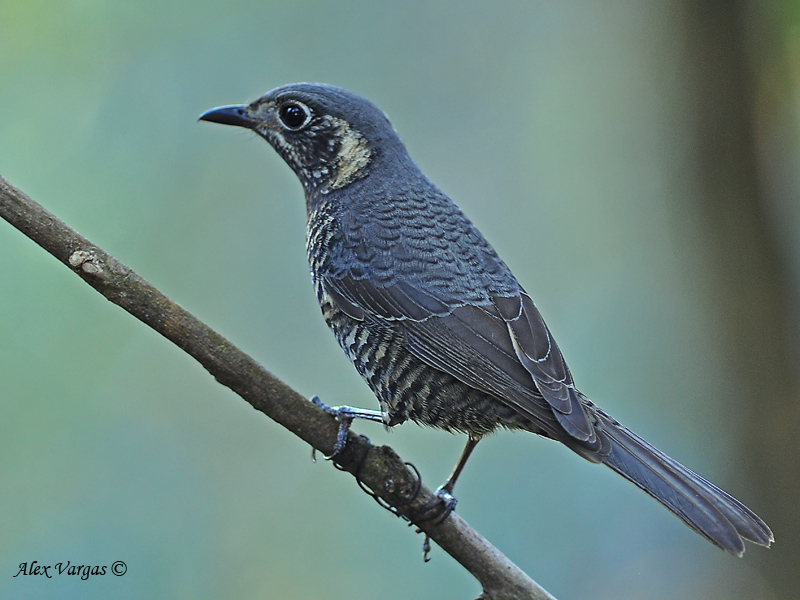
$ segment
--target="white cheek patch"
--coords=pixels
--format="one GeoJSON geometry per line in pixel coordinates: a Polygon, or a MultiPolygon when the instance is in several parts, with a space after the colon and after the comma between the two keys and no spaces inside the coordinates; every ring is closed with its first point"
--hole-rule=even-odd
{"type": "Polygon", "coordinates": [[[340,142],[340,146],[336,159],[336,174],[329,185],[330,189],[339,189],[366,175],[366,168],[371,160],[372,152],[364,137],[357,131],[351,128],[347,122],[339,119],[332,119],[332,124],[337,128],[337,136],[340,142]]]}
{"type": "Polygon", "coordinates": [[[372,152],[364,136],[350,125],[347,121],[326,115],[316,124],[309,127],[305,134],[311,139],[323,135],[327,140],[327,155],[308,157],[303,151],[309,152],[310,148],[298,147],[297,142],[287,141],[281,129],[270,127],[265,124],[256,128],[256,132],[267,140],[296,171],[305,185],[318,189],[323,194],[342,188],[367,175],[366,170],[372,159],[372,152]]]}

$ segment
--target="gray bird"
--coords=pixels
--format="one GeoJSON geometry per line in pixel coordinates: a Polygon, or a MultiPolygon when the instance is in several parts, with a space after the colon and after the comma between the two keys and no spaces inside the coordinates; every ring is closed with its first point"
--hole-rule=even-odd
{"type": "Polygon", "coordinates": [[[455,204],[427,178],[411,158],[386,115],[371,102],[351,92],[331,85],[302,83],[281,86],[248,105],[225,106],[203,113],[201,120],[249,128],[270,143],[297,175],[305,191],[307,214],[307,251],[312,279],[325,320],[344,351],[380,401],[380,412],[339,406],[336,412],[344,424],[358,416],[393,426],[410,419],[416,423],[468,434],[468,442],[454,472],[438,493],[453,507],[452,489],[470,453],[482,436],[499,428],[521,429],[558,441],[589,461],[605,464],[652,496],[713,544],[741,557],[745,539],[767,547],[774,539],[769,527],[742,503],[660,451],[613,419],[577,390],[563,356],[533,301],[483,236],[455,204]]]}

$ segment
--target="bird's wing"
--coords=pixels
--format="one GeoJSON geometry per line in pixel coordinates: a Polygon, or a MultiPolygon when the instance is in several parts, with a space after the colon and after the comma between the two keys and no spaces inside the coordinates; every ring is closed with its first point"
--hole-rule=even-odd
{"type": "Polygon", "coordinates": [[[497,397],[538,424],[552,437],[563,438],[564,430],[573,438],[591,447],[600,444],[597,434],[584,408],[562,355],[532,300],[524,291],[514,296],[495,296],[482,305],[453,303],[401,280],[389,285],[379,285],[370,280],[347,275],[339,277],[324,277],[324,287],[337,307],[352,318],[359,320],[374,319],[393,321],[403,333],[409,351],[430,366],[445,372],[471,386],[497,397]]]}

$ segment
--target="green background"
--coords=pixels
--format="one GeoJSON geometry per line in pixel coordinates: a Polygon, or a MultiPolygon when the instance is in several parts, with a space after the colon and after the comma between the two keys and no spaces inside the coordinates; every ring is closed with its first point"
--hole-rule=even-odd
{"type": "MultiPolygon", "coordinates": [[[[502,433],[481,442],[457,487],[458,513],[559,599],[788,598],[798,578],[799,544],[787,505],[797,511],[797,487],[777,484],[798,471],[799,444],[771,445],[752,432],[744,405],[759,411],[761,397],[740,398],[739,367],[717,308],[738,292],[719,283],[715,250],[696,199],[706,193],[698,167],[700,116],[690,40],[707,36],[693,29],[692,6],[665,2],[255,2],[136,2],[0,0],[0,174],[223,334],[304,395],[376,409],[376,402],[324,328],[309,280],[304,249],[304,209],[300,184],[272,150],[249,132],[196,122],[197,115],[213,106],[251,101],[273,87],[295,81],[324,81],[362,93],[386,111],[421,168],[466,211],[532,294],[558,340],[582,392],[651,442],[743,500],[773,526],[778,543],[769,551],[751,545],[742,561],[716,550],[628,483],[557,445],[530,435],[502,433]]],[[[180,350],[107,301],[6,223],[0,221],[0,598],[473,598],[480,592],[473,578],[434,545],[430,564],[421,562],[421,538],[359,491],[353,480],[323,461],[311,463],[309,448],[221,386],[180,350]],[[129,565],[125,577],[13,577],[21,562],[129,565]]],[[[768,174],[763,208],[789,301],[774,355],[755,352],[746,365],[757,375],[788,355],[791,375],[774,422],[797,420],[797,293],[800,269],[797,130],[800,72],[797,6],[741,2],[747,37],[727,43],[746,47],[761,130],[754,131],[761,173],[768,174]]],[[[446,478],[464,442],[460,437],[407,425],[388,432],[371,423],[355,424],[376,443],[390,443],[434,487],[446,478]]],[[[720,139],[718,151],[746,142],[720,139]]]]}

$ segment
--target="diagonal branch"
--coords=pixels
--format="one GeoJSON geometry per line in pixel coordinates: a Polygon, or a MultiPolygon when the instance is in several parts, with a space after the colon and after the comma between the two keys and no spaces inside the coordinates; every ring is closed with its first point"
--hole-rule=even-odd
{"type": "MultiPolygon", "coordinates": [[[[168,298],[137,274],[69,227],[0,176],[0,215],[81,277],[87,284],[177,345],[193,357],[221,383],[234,391],[255,408],[285,427],[316,449],[328,455],[332,453],[337,437],[338,426],[335,419],[285,384],[224,338],[168,298]]],[[[483,589],[483,600],[510,600],[514,599],[555,600],[551,596],[454,512],[440,524],[433,521],[422,522],[418,527],[478,579],[483,589]]],[[[355,475],[366,487],[365,491],[379,498],[395,513],[411,522],[436,498],[429,489],[420,485],[416,476],[389,446],[372,447],[365,438],[350,434],[345,451],[336,460],[337,466],[355,475]]]]}

